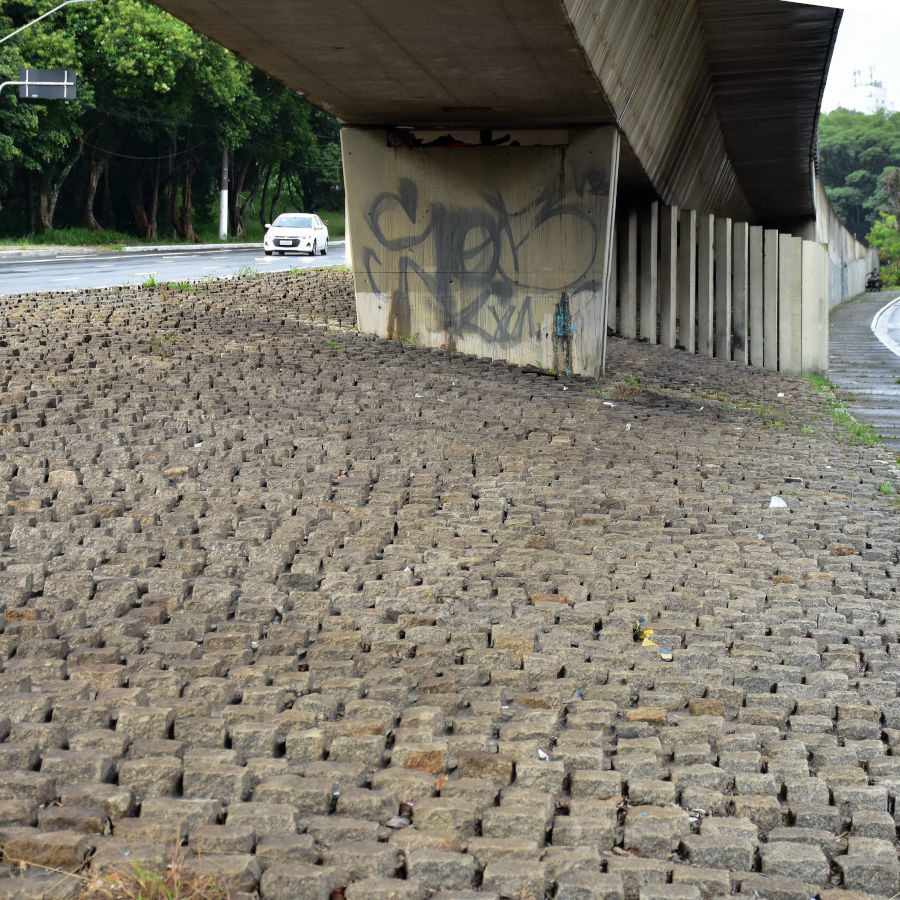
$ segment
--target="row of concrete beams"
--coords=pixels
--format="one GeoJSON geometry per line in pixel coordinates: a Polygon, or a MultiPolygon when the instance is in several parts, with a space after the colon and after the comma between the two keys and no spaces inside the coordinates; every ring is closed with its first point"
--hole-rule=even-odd
{"type": "Polygon", "coordinates": [[[622,192],[652,192],[665,202],[766,224],[808,220],[814,216],[810,154],[821,95],[840,12],[831,9],[773,0],[503,0],[423,0],[411,5],[403,0],[334,0],[325,7],[269,0],[155,0],[161,6],[353,125],[386,125],[446,129],[466,128],[502,134],[503,129],[616,124],[623,135],[622,192]]]}
{"type": "Polygon", "coordinates": [[[708,356],[794,374],[826,371],[828,363],[827,255],[823,245],[759,226],[654,203],[640,210],[632,210],[621,217],[617,238],[618,260],[610,290],[609,324],[622,336],[708,356]]]}

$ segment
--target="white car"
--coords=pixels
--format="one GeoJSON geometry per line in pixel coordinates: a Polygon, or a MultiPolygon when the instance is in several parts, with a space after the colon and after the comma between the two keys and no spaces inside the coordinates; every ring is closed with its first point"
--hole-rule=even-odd
{"type": "Polygon", "coordinates": [[[328,250],[328,228],[317,215],[306,213],[285,213],[278,216],[273,224],[265,224],[264,253],[271,256],[273,252],[282,255],[287,251],[306,253],[312,256],[317,254],[326,255],[328,250]]]}

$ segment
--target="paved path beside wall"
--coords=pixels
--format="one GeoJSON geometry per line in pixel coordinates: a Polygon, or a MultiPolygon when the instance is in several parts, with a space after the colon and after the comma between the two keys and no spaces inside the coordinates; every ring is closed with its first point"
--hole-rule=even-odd
{"type": "Polygon", "coordinates": [[[893,452],[900,453],[900,358],[880,343],[871,330],[871,323],[877,312],[898,295],[896,291],[862,295],[831,310],[829,340],[830,344],[829,379],[851,398],[849,405],[854,415],[862,422],[870,424],[893,452]]]}
{"type": "Polygon", "coordinates": [[[881,450],[849,445],[807,382],[634,342],[610,340],[609,377],[597,383],[357,335],[348,277],[335,273],[317,278],[298,274],[209,285],[196,293],[131,289],[13,298],[0,307],[0,840],[0,897],[75,897],[81,882],[52,870],[80,868],[93,878],[133,863],[161,867],[180,838],[190,868],[228,876],[238,898],[365,898],[606,898],[610,900],[705,900],[730,894],[796,900],[894,896],[900,885],[895,839],[900,739],[897,469],[881,450]],[[674,660],[632,639],[637,615],[674,660]]]}

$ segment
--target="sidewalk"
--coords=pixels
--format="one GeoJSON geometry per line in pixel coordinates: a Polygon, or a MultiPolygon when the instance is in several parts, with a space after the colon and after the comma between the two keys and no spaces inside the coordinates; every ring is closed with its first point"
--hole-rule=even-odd
{"type": "Polygon", "coordinates": [[[0,752],[0,897],[74,897],[81,884],[61,869],[101,878],[118,869],[163,869],[180,840],[189,870],[228,877],[235,900],[388,900],[543,898],[595,900],[832,900],[894,897],[900,889],[895,817],[900,786],[900,516],[897,466],[884,450],[850,444],[808,381],[612,338],[606,380],[567,378],[356,333],[351,278],[346,272],[320,270],[211,282],[193,291],[130,288],[14,297],[0,322],[0,752]],[[673,659],[633,637],[636,617],[673,659]]]}
{"type": "Polygon", "coordinates": [[[852,398],[848,404],[853,414],[863,423],[870,424],[893,452],[900,455],[900,358],[885,347],[872,333],[871,324],[877,312],[897,296],[898,292],[885,291],[880,293],[864,294],[833,309],[831,315],[829,338],[830,342],[829,379],[852,398]]]}

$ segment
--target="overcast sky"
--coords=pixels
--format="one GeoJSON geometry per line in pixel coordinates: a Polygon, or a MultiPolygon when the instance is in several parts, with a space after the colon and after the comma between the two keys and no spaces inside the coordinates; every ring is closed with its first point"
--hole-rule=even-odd
{"type": "Polygon", "coordinates": [[[868,81],[870,66],[874,69],[875,77],[883,82],[887,92],[889,106],[900,112],[900,14],[900,0],[846,0],[846,2],[822,2],[815,5],[842,7],[844,11],[831,64],[823,101],[823,111],[828,112],[840,106],[855,108],[859,106],[858,95],[853,89],[853,72],[857,69],[862,71],[864,79],[868,81]]]}

